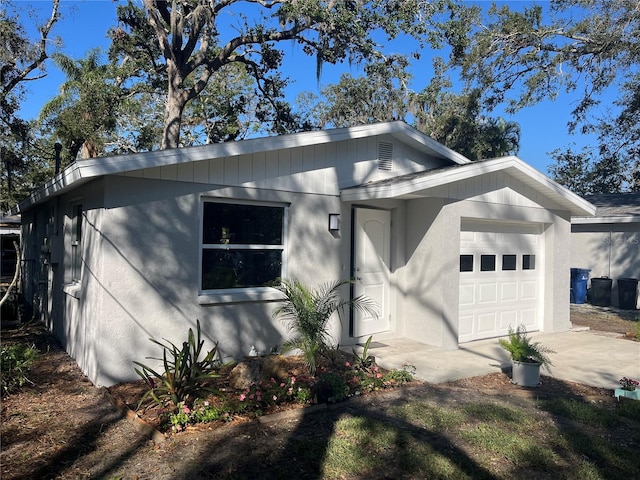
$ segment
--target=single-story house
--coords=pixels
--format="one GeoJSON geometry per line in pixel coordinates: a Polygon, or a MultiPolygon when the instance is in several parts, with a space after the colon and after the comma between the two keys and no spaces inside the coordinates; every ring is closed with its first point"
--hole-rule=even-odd
{"type": "Polygon", "coordinates": [[[17,257],[14,243],[20,245],[20,217],[17,215],[10,216],[0,215],[0,254],[1,260],[0,269],[0,273],[3,283],[6,281],[10,282],[15,273],[17,257]]]}
{"type": "Polygon", "coordinates": [[[77,161],[20,204],[25,256],[38,266],[25,281],[25,295],[94,384],[107,386],[135,378],[132,362],[161,354],[149,338],[166,338],[179,345],[199,319],[208,347],[217,340],[222,357],[240,358],[252,348],[267,352],[287,338],[288,331],[271,313],[281,295],[268,285],[279,278],[296,278],[311,286],[354,278],[354,285],[344,295],[367,295],[379,305],[380,315],[368,318],[357,312],[331,325],[334,337],[342,346],[362,342],[372,335],[375,341],[403,337],[453,350],[461,343],[505,335],[509,328],[523,323],[531,331],[557,332],[569,329],[569,286],[571,217],[592,215],[596,208],[514,156],[473,162],[402,122],[385,123],[177,149],[77,161]]]}
{"type": "MultiPolygon", "coordinates": [[[[590,279],[604,277],[612,279],[611,305],[619,306],[618,280],[627,278],[640,279],[640,193],[621,193],[619,194],[603,194],[588,196],[584,198],[596,207],[595,216],[573,216],[571,223],[571,267],[589,269],[590,279]]],[[[640,300],[635,306],[640,308],[640,300]]]]}

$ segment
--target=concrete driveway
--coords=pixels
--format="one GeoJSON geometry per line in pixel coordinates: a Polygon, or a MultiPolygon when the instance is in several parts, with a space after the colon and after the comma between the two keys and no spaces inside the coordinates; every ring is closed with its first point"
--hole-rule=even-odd
{"type": "MultiPolygon", "coordinates": [[[[578,330],[566,332],[546,334],[533,332],[530,338],[556,351],[550,357],[554,365],[550,372],[543,370],[542,375],[550,375],[558,379],[581,383],[592,386],[612,389],[619,386],[618,380],[624,376],[640,380],[640,342],[616,338],[617,334],[610,335],[586,330],[578,330]]],[[[425,345],[406,338],[399,338],[372,343],[368,352],[375,356],[377,363],[384,368],[401,368],[406,364],[416,366],[416,378],[431,383],[440,383],[497,372],[511,365],[509,355],[498,344],[497,339],[484,340],[462,344],[459,349],[449,351],[436,347],[425,345]]]]}

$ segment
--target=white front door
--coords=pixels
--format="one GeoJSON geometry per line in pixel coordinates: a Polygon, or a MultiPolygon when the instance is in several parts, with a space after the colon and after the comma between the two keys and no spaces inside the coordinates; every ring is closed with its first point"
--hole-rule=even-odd
{"type": "Polygon", "coordinates": [[[389,315],[390,283],[390,211],[358,208],[354,212],[355,219],[354,240],[355,249],[354,270],[355,285],[354,292],[356,297],[363,295],[374,301],[378,308],[378,315],[367,314],[355,309],[353,335],[357,337],[370,335],[388,330],[390,326],[389,315]]]}

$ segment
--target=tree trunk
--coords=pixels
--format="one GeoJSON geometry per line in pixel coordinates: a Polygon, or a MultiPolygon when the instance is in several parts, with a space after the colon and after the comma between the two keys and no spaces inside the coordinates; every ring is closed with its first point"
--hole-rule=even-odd
{"type": "Polygon", "coordinates": [[[187,101],[186,95],[182,88],[183,84],[183,80],[178,68],[173,61],[167,61],[168,85],[167,101],[166,101],[163,133],[161,149],[177,148],[179,144],[180,131],[182,120],[183,111],[187,101]]]}

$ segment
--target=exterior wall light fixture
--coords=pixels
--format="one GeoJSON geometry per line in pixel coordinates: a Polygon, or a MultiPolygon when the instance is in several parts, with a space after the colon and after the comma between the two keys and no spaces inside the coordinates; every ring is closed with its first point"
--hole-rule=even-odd
{"type": "Polygon", "coordinates": [[[340,214],[336,213],[330,213],[328,217],[328,228],[329,232],[336,233],[340,232],[340,214]]]}

